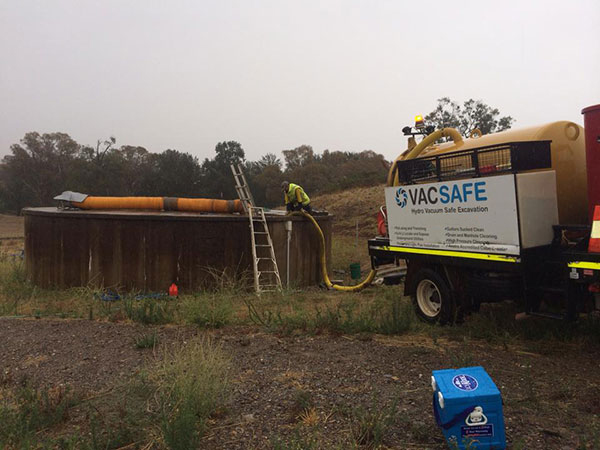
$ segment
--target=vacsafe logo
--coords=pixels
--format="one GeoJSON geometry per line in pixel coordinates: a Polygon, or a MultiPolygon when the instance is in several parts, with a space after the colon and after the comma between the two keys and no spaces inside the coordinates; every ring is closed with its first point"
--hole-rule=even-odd
{"type": "Polygon", "coordinates": [[[407,192],[402,188],[400,188],[396,191],[395,198],[396,202],[402,209],[406,206],[408,198],[407,192]]]}
{"type": "Polygon", "coordinates": [[[428,206],[440,203],[445,205],[459,203],[466,203],[470,201],[480,202],[484,202],[488,200],[485,181],[478,181],[474,182],[462,182],[438,185],[439,186],[413,186],[405,188],[401,187],[396,190],[395,197],[395,201],[400,208],[406,207],[409,203],[413,206],[428,206]]]}

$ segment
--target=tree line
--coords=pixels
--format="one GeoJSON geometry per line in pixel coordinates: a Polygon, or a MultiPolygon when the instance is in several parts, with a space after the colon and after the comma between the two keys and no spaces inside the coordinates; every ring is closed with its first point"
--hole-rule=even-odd
{"type": "MultiPolygon", "coordinates": [[[[242,145],[234,140],[216,143],[215,157],[201,160],[191,154],[171,149],[158,153],[152,153],[140,146],[125,145],[117,147],[115,138],[99,140],[92,146],[79,144],[67,134],[30,132],[18,143],[11,146],[11,154],[4,157],[0,166],[0,211],[18,213],[23,207],[53,205],[53,197],[67,190],[102,196],[154,196],[201,197],[231,199],[237,198],[230,164],[241,164],[257,204],[271,207],[282,203],[281,183],[284,179],[302,185],[310,195],[331,192],[357,186],[375,185],[385,182],[389,164],[382,155],[369,150],[356,153],[325,150],[319,154],[308,144],[282,151],[283,161],[273,153],[266,154],[257,161],[246,160],[242,145]]],[[[510,129],[514,120],[511,116],[500,117],[500,111],[478,100],[469,99],[461,105],[446,96],[437,101],[437,107],[425,117],[425,122],[435,128],[454,127],[467,137],[474,128],[479,128],[483,135],[510,129]]]]}
{"type": "Polygon", "coordinates": [[[351,187],[372,185],[384,182],[389,164],[382,155],[367,151],[357,153],[326,150],[319,154],[307,145],[283,151],[283,161],[272,153],[264,155],[257,161],[246,160],[243,146],[234,140],[216,143],[214,157],[201,160],[191,154],[170,149],[155,154],[140,146],[125,145],[118,147],[115,138],[100,140],[93,146],[79,144],[66,133],[46,133],[28,132],[20,142],[11,146],[11,153],[3,158],[0,168],[0,209],[5,212],[19,213],[23,207],[54,205],[53,197],[66,190],[101,196],[154,196],[199,197],[233,199],[237,198],[230,164],[241,164],[257,204],[271,207],[282,203],[281,182],[287,180],[300,184],[311,194],[326,193],[351,187]]]}

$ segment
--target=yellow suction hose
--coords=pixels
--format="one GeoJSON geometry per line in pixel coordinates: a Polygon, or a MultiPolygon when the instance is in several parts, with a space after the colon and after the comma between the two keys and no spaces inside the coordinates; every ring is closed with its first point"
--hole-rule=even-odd
{"type": "MultiPolygon", "coordinates": [[[[443,137],[449,137],[453,140],[455,144],[459,145],[463,140],[459,132],[452,128],[446,128],[436,131],[425,137],[420,143],[413,147],[402,157],[402,155],[396,160],[390,169],[387,181],[387,186],[393,186],[398,184],[398,177],[394,170],[396,161],[415,158],[426,148],[437,140],[443,137]]],[[[371,270],[366,279],[357,285],[353,286],[344,286],[333,284],[329,278],[327,271],[327,265],[324,234],[314,217],[302,210],[291,214],[296,215],[303,215],[311,221],[318,232],[319,236],[321,270],[323,279],[328,289],[333,289],[341,291],[358,291],[366,287],[372,282],[376,275],[376,270],[371,270]]]]}
{"type": "Polygon", "coordinates": [[[394,162],[390,168],[387,179],[387,186],[394,186],[398,185],[398,176],[395,170],[397,161],[412,159],[418,157],[421,152],[426,148],[442,137],[450,137],[457,146],[461,144],[463,140],[459,132],[453,128],[443,128],[443,129],[435,131],[427,136],[420,142],[406,153],[406,152],[399,156],[394,162]]]}
{"type": "Polygon", "coordinates": [[[344,286],[333,284],[329,278],[327,271],[327,264],[325,246],[325,241],[323,233],[315,218],[303,210],[298,212],[293,213],[293,215],[303,215],[311,221],[318,232],[320,249],[320,261],[322,276],[325,283],[328,289],[333,289],[341,291],[358,291],[369,285],[374,279],[376,274],[376,270],[371,270],[366,279],[357,285],[353,286],[344,286]]]}

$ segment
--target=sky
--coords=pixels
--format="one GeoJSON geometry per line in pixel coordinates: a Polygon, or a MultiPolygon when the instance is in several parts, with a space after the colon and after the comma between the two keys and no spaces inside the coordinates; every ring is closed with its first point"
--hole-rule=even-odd
{"type": "Polygon", "coordinates": [[[516,119],[515,128],[560,120],[571,120],[582,124],[581,108],[600,102],[600,0],[413,1],[355,0],[249,1],[51,0],[0,0],[0,156],[10,153],[10,145],[18,142],[27,131],[69,133],[78,143],[90,145],[114,135],[118,145],[140,145],[155,153],[169,148],[212,159],[217,141],[235,140],[241,143],[249,160],[306,144],[319,152],[325,149],[349,151],[372,150],[393,159],[407,147],[401,129],[413,123],[415,114],[426,114],[435,108],[437,98],[447,96],[461,103],[470,98],[479,99],[516,119]]]}

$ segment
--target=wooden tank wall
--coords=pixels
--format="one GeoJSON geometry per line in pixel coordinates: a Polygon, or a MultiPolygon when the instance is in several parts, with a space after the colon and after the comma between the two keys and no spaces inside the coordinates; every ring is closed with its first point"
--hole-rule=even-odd
{"type": "MultiPolygon", "coordinates": [[[[252,284],[251,245],[248,221],[246,217],[197,216],[174,213],[94,213],[79,211],[61,211],[51,208],[25,209],[25,260],[27,276],[35,284],[41,287],[68,287],[77,286],[110,287],[147,292],[165,292],[173,281],[182,289],[200,289],[214,284],[215,278],[225,271],[227,275],[245,278],[252,284]]],[[[290,250],[290,284],[294,286],[317,285],[321,280],[319,258],[319,239],[311,223],[300,217],[294,217],[290,250]]],[[[286,278],[286,235],[284,217],[276,217],[268,221],[283,284],[286,278]]],[[[325,234],[328,262],[331,255],[331,217],[323,217],[318,220],[325,234]]]]}

